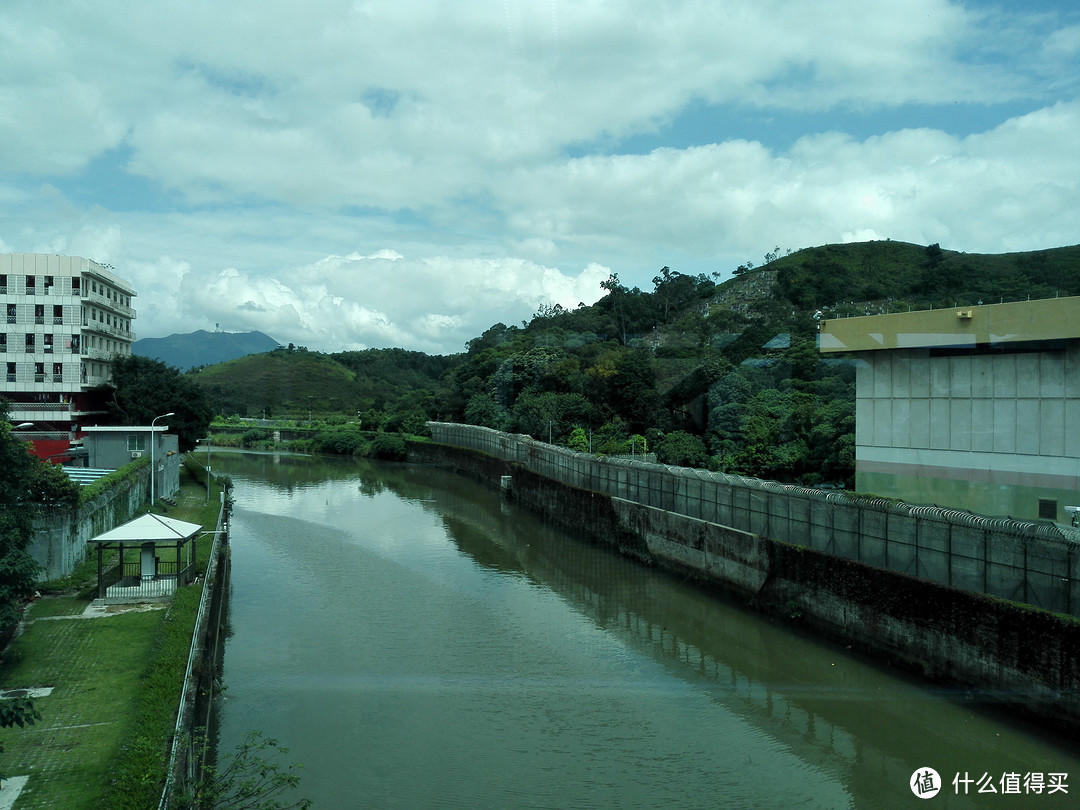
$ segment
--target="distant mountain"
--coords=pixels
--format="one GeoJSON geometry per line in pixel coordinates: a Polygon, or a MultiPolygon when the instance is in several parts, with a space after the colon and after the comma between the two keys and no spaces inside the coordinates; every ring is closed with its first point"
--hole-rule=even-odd
{"type": "Polygon", "coordinates": [[[193,333],[175,334],[162,338],[143,338],[134,342],[132,350],[134,354],[160,360],[183,371],[196,367],[216,364],[248,355],[269,352],[279,347],[278,342],[260,331],[239,333],[198,331],[193,333]]]}

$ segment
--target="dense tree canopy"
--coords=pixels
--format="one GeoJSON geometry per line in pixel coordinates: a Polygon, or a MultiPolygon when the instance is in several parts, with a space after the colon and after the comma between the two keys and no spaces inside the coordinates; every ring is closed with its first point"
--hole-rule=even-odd
{"type": "Polygon", "coordinates": [[[34,519],[46,509],[74,509],[78,503],[78,488],[59,467],[43,462],[29,452],[29,444],[13,435],[8,417],[8,403],[0,399],[0,629],[9,627],[17,619],[20,603],[33,593],[38,580],[39,567],[26,551],[33,534],[34,519]]]}
{"type": "MultiPolygon", "coordinates": [[[[815,346],[819,319],[968,303],[1080,294],[1080,247],[1014,254],[980,255],[890,241],[768,252],[760,266],[745,261],[734,278],[719,285],[704,275],[690,276],[664,266],[655,275],[651,292],[625,286],[614,272],[600,285],[603,295],[594,305],[541,306],[532,319],[517,326],[497,323],[467,343],[463,354],[436,358],[395,349],[333,355],[358,378],[378,380],[362,417],[364,427],[412,431],[426,418],[479,424],[604,454],[639,453],[646,442],[665,461],[784,481],[852,485],[854,466],[854,365],[842,358],[823,359],[815,346]]],[[[304,394],[320,389],[314,376],[304,394]]]]}
{"type": "Polygon", "coordinates": [[[150,425],[153,419],[167,413],[175,414],[166,420],[159,420],[157,424],[167,424],[171,433],[178,435],[179,449],[184,452],[194,449],[198,439],[206,435],[212,414],[202,388],[196,385],[192,377],[158,360],[136,355],[115,357],[112,370],[112,395],[110,401],[110,413],[119,425],[150,425]]]}

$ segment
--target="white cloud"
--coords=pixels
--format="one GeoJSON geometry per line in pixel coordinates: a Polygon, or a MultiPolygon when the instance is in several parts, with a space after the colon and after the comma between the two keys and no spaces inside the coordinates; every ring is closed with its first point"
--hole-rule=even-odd
{"type": "Polygon", "coordinates": [[[209,326],[261,329],[282,341],[329,349],[384,344],[453,352],[496,320],[514,324],[543,304],[593,301],[610,271],[643,288],[663,263],[686,273],[728,269],[769,249],[875,236],[935,243],[972,251],[1035,249],[1075,241],[1078,111],[1078,21],[1070,10],[1008,13],[989,1],[914,0],[787,2],[783,0],[568,2],[432,3],[419,0],[313,0],[302,5],[277,0],[100,2],[0,6],[0,248],[80,254],[115,264],[139,288],[139,333],[149,336],[209,326]],[[620,140],[637,136],[661,148],[618,151],[620,140]]]}
{"type": "Polygon", "coordinates": [[[175,321],[199,325],[174,331],[190,331],[212,321],[231,331],[260,330],[283,343],[291,342],[326,351],[395,345],[441,353],[461,351],[467,341],[498,320],[514,321],[530,317],[540,304],[576,306],[579,301],[593,302],[602,291],[598,285],[611,271],[593,264],[574,276],[519,260],[454,259],[443,256],[411,260],[392,250],[381,250],[369,255],[327,256],[307,266],[286,268],[271,278],[229,267],[214,274],[194,272],[164,274],[176,289],[177,310],[167,315],[175,321]]]}

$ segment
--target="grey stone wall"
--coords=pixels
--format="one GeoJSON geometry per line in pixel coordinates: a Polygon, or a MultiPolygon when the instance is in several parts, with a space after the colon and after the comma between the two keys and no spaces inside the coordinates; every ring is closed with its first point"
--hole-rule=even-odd
{"type": "Polygon", "coordinates": [[[823,491],[700,470],[618,459],[605,459],[478,426],[430,422],[431,436],[437,442],[477,450],[573,487],[588,490],[730,528],[944,584],[1073,615],[1080,614],[1080,531],[1048,523],[984,517],[961,511],[823,491]]]}
{"type": "Polygon", "coordinates": [[[45,581],[57,579],[70,575],[86,556],[88,540],[131,519],[149,499],[149,465],[138,470],[136,475],[119,483],[73,513],[45,514],[35,522],[35,534],[28,549],[31,556],[42,568],[41,580],[45,581]]]}

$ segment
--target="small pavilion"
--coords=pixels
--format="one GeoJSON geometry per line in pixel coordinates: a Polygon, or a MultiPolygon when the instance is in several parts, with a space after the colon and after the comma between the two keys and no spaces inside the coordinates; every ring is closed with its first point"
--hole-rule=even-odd
{"type": "Polygon", "coordinates": [[[167,598],[174,593],[178,585],[190,583],[194,576],[196,553],[196,535],[203,526],[155,514],[149,513],[88,540],[97,546],[98,576],[98,596],[108,603],[142,602],[147,600],[167,598]],[[106,572],[104,568],[105,551],[113,548],[119,551],[117,565],[106,572]]]}

